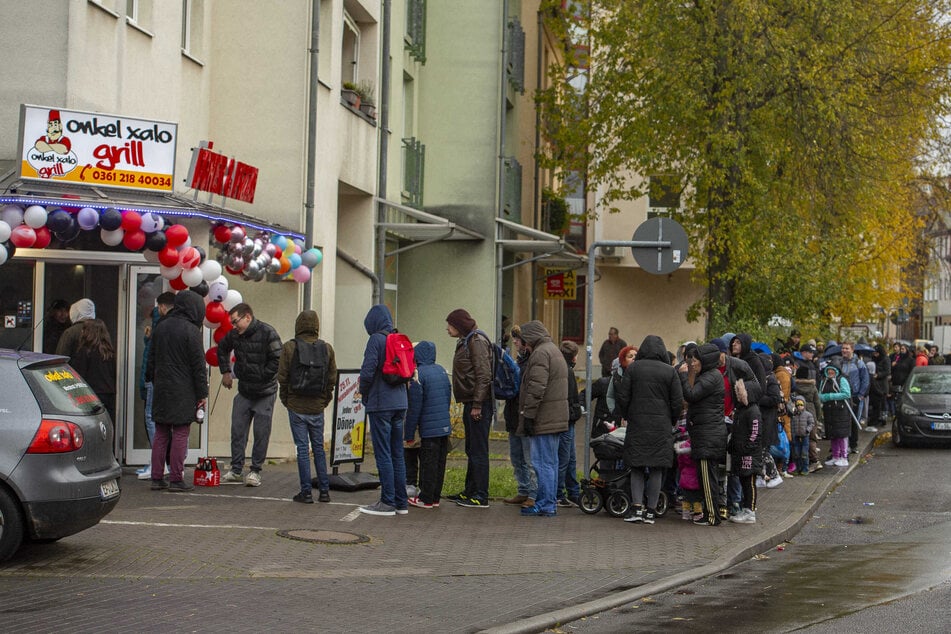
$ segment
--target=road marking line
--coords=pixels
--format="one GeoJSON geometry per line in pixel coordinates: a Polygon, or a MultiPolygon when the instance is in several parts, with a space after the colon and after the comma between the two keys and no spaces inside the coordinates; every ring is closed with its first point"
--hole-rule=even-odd
{"type": "Polygon", "coordinates": [[[352,511],[344,517],[339,520],[342,521],[346,521],[348,522],[353,521],[361,515],[359,508],[352,511]]]}
{"type": "Polygon", "coordinates": [[[242,529],[275,531],[282,530],[274,527],[250,526],[229,524],[227,525],[187,524],[151,522],[112,520],[100,520],[101,525],[102,524],[140,526],[161,527],[198,528],[212,528],[219,529],[223,528],[242,529]]]}
{"type": "MultiPolygon", "coordinates": [[[[252,500],[278,501],[283,502],[293,502],[292,498],[273,497],[265,496],[249,496],[214,493],[206,493],[176,493],[177,496],[195,496],[205,498],[211,497],[231,499],[252,500]]],[[[362,506],[361,504],[338,502],[330,502],[328,503],[318,503],[321,504],[356,507],[362,506]]]]}

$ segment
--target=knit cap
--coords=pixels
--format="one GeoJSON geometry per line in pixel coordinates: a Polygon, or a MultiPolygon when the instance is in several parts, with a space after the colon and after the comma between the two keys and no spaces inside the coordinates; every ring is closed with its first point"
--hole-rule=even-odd
{"type": "Polygon", "coordinates": [[[476,322],[467,310],[460,308],[452,311],[446,318],[447,323],[454,327],[463,336],[468,335],[472,330],[476,328],[476,322]]]}

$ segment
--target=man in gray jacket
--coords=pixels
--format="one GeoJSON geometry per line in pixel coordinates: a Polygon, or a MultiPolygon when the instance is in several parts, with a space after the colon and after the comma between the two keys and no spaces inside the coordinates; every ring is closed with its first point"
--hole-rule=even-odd
{"type": "Polygon", "coordinates": [[[568,429],[568,366],[559,348],[553,343],[549,333],[541,321],[534,320],[521,326],[521,334],[524,344],[530,349],[530,355],[523,370],[519,396],[519,435],[531,437],[531,459],[537,475],[538,487],[534,506],[521,508],[521,515],[549,517],[556,515],[556,494],[559,462],[558,455],[559,435],[568,429]]]}

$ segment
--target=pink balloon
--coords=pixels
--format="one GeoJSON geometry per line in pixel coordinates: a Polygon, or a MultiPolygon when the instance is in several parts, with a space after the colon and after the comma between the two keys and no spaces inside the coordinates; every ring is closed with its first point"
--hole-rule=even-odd
{"type": "Polygon", "coordinates": [[[311,270],[304,266],[299,266],[294,268],[291,273],[295,281],[299,283],[306,283],[311,277],[311,270]]]}
{"type": "Polygon", "coordinates": [[[200,254],[196,248],[192,247],[187,247],[181,250],[179,262],[182,265],[183,269],[191,269],[197,266],[200,262],[200,254]]]}

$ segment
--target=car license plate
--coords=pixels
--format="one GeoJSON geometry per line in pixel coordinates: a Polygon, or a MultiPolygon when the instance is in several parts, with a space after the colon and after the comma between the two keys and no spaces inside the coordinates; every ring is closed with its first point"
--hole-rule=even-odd
{"type": "Polygon", "coordinates": [[[936,430],[951,431],[951,422],[936,422],[932,424],[932,430],[936,430]]]}
{"type": "Polygon", "coordinates": [[[110,499],[119,495],[120,491],[117,479],[114,479],[101,483],[100,488],[101,498],[104,500],[110,499]]]}

